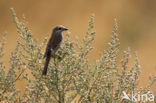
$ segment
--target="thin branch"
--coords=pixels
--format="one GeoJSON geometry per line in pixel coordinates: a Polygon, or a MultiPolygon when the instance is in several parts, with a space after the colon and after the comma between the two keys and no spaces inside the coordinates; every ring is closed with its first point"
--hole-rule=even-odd
{"type": "Polygon", "coordinates": [[[3,95],[5,93],[8,88],[8,85],[9,87],[11,83],[12,84],[16,82],[24,72],[26,70],[23,70],[17,77],[14,81],[8,84],[2,93],[3,95]]]}

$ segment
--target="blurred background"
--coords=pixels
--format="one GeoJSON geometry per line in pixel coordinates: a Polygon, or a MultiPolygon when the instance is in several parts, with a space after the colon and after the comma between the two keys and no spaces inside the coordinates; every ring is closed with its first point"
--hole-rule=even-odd
{"type": "MultiPolygon", "coordinates": [[[[95,15],[95,27],[96,35],[95,40],[93,44],[94,49],[90,55],[90,60],[92,61],[99,58],[98,54],[108,47],[108,42],[110,41],[113,28],[114,20],[116,17],[118,24],[119,28],[118,32],[121,44],[121,54],[123,50],[127,50],[127,47],[131,47],[132,52],[137,51],[138,52],[139,60],[141,67],[142,72],[140,78],[140,82],[139,87],[144,87],[148,84],[149,80],[148,79],[149,75],[153,75],[156,74],[156,14],[156,0],[44,0],[0,0],[0,40],[2,39],[2,35],[6,30],[8,34],[7,37],[7,43],[5,48],[5,52],[4,61],[7,68],[8,66],[10,53],[15,49],[16,43],[18,37],[15,24],[13,22],[11,13],[9,8],[14,8],[16,12],[18,17],[20,18],[24,15],[29,23],[29,25],[35,38],[36,38],[40,41],[43,41],[45,37],[50,37],[51,33],[53,27],[57,25],[63,25],[68,28],[71,33],[73,40],[77,36],[80,40],[84,36],[88,26],[89,17],[93,12],[95,15]]],[[[17,84],[20,89],[23,89],[24,83],[20,82],[22,83],[17,84]]],[[[156,91],[156,82],[152,89],[156,91]]]]}

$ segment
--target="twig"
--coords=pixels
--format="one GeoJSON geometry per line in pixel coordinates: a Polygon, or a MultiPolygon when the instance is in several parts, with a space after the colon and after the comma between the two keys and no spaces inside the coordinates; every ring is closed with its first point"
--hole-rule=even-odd
{"type": "Polygon", "coordinates": [[[23,70],[14,81],[8,84],[2,93],[3,95],[5,93],[8,88],[9,85],[14,83],[18,80],[25,70],[23,70]]]}

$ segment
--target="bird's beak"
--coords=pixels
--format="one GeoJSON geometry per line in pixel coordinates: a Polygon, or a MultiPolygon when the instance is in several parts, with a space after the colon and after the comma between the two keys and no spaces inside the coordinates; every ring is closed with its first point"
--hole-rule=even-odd
{"type": "Polygon", "coordinates": [[[64,27],[64,31],[67,31],[69,29],[65,28],[64,27]]]}

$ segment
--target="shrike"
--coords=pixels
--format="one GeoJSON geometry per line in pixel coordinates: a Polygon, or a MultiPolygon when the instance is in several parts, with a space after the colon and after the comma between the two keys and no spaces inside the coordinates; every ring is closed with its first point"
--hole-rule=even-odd
{"type": "Polygon", "coordinates": [[[45,61],[44,69],[42,73],[42,75],[46,75],[47,73],[48,65],[50,61],[52,55],[54,55],[57,50],[58,50],[63,39],[62,32],[68,30],[68,29],[63,26],[55,26],[57,27],[53,27],[55,28],[53,29],[51,37],[48,42],[44,56],[45,59],[46,57],[46,63],[45,61]]]}

